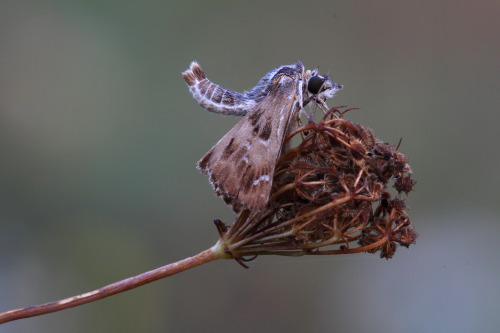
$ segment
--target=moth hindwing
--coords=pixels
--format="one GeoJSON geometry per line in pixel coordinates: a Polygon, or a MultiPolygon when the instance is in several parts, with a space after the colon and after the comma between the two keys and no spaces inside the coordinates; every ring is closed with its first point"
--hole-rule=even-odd
{"type": "Polygon", "coordinates": [[[317,79],[312,86],[315,93],[309,92],[305,86],[311,75],[311,71],[304,72],[304,66],[299,62],[292,65],[280,66],[267,73],[251,91],[239,93],[226,89],[209,81],[198,64],[193,62],[190,68],[182,74],[189,87],[190,91],[199,104],[210,111],[225,115],[244,115],[243,119],[239,122],[216,144],[206,153],[198,163],[198,169],[209,177],[216,193],[237,213],[243,208],[254,210],[264,210],[271,192],[275,165],[282,151],[285,136],[296,128],[299,117],[298,112],[303,109],[305,94],[309,102],[311,97],[318,98],[324,105],[324,99],[332,97],[336,90],[331,93],[332,88],[341,89],[340,85],[334,84],[326,77],[313,75],[321,78],[322,89],[318,88],[317,79]]]}

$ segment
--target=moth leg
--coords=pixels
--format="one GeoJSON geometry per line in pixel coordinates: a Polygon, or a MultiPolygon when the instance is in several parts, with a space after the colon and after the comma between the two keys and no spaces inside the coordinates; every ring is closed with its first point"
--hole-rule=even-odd
{"type": "Polygon", "coordinates": [[[305,109],[305,108],[312,99],[311,97],[308,98],[304,100],[304,95],[302,92],[303,88],[302,88],[304,84],[301,80],[298,86],[298,93],[297,93],[299,101],[297,103],[299,110],[299,112],[297,118],[300,119],[300,115],[302,115],[310,122],[314,120],[314,111],[312,115],[312,117],[305,109]]]}
{"type": "Polygon", "coordinates": [[[297,103],[297,107],[299,108],[299,112],[297,114],[297,118],[301,119],[300,118],[301,114],[302,115],[306,118],[308,122],[310,122],[314,121],[314,118],[315,110],[312,109],[312,106],[310,107],[312,110],[312,112],[308,113],[305,108],[305,106],[312,100],[310,99],[307,100],[303,102],[305,103],[297,103]]]}
{"type": "Polygon", "coordinates": [[[303,109],[305,108],[301,108],[301,110],[305,115],[309,122],[313,122],[315,118],[316,111],[317,111],[316,107],[319,107],[325,115],[329,110],[329,108],[325,101],[320,98],[313,96],[304,102],[304,107],[312,101],[311,106],[310,104],[311,113],[309,114],[303,109]]]}
{"type": "Polygon", "coordinates": [[[315,118],[317,103],[312,103],[310,106],[311,112],[308,118],[309,123],[310,122],[314,122],[315,118]]]}
{"type": "Polygon", "coordinates": [[[317,99],[316,102],[316,103],[325,114],[329,111],[330,108],[328,106],[325,101],[321,99],[317,99]]]}

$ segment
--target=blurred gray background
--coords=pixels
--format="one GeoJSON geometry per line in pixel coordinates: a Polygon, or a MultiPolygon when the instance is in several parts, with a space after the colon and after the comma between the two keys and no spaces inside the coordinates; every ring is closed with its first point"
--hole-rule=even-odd
{"type": "Polygon", "coordinates": [[[0,311],[37,304],[72,296],[195,254],[213,245],[218,238],[212,219],[233,220],[231,210],[215,197],[206,178],[195,169],[195,163],[238,119],[218,116],[204,110],[193,101],[180,75],[193,59],[199,61],[211,80],[234,90],[250,89],[269,69],[301,60],[308,69],[318,67],[346,87],[328,104],[360,107],[346,116],[373,128],[381,139],[395,144],[403,137],[400,150],[408,154],[418,185],[408,199],[410,215],[420,237],[410,249],[399,248],[394,259],[386,261],[369,254],[288,259],[279,257],[257,258],[247,271],[231,260],[215,262],[96,303],[40,317],[4,324],[0,332],[446,332],[497,332],[500,321],[499,198],[500,50],[500,1],[493,1],[90,1],[0,1],[0,311]]]}

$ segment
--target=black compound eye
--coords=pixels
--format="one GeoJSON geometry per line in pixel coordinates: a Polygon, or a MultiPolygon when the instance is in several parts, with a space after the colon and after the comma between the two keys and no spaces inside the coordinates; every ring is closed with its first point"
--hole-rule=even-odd
{"type": "Polygon", "coordinates": [[[324,77],[320,76],[314,76],[309,79],[307,88],[310,93],[314,94],[318,94],[323,84],[326,80],[324,77]]]}

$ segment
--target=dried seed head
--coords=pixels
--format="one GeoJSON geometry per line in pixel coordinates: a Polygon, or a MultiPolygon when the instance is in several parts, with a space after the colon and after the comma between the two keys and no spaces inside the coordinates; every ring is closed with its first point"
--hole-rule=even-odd
{"type": "Polygon", "coordinates": [[[410,178],[410,175],[407,175],[403,176],[399,176],[395,178],[394,188],[399,192],[397,193],[405,192],[403,193],[408,194],[408,192],[412,191],[413,187],[416,183],[416,181],[410,178]]]}
{"type": "Polygon", "coordinates": [[[353,161],[358,165],[363,165],[365,161],[365,157],[368,152],[367,148],[366,147],[363,142],[359,139],[355,139],[350,142],[348,149],[348,150],[353,161]]]}
{"type": "Polygon", "coordinates": [[[343,254],[360,252],[379,253],[382,258],[392,258],[398,245],[408,246],[414,243],[417,236],[406,213],[407,206],[399,195],[393,197],[387,188],[392,183],[397,192],[411,193],[415,182],[410,176],[411,170],[405,155],[389,144],[378,140],[370,129],[342,118],[346,111],[335,107],[318,123],[310,123],[295,131],[293,136],[302,135],[302,141],[296,146],[283,153],[276,165],[272,193],[266,210],[257,212],[243,211],[230,228],[218,227],[226,252],[242,263],[243,258],[263,254],[273,254],[294,256],[318,254],[343,254]]]}

